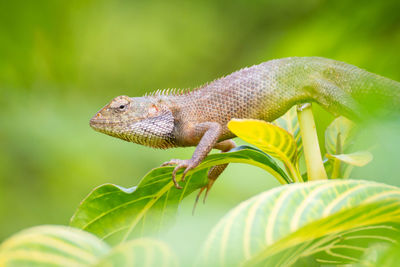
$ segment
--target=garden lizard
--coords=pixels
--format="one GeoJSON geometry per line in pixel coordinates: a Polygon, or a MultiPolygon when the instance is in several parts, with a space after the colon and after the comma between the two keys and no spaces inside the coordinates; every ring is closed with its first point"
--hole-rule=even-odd
{"type": "MultiPolygon", "coordinates": [[[[213,148],[227,151],[235,146],[231,139],[234,135],[227,127],[227,123],[233,118],[246,118],[273,121],[282,115],[293,105],[306,102],[316,102],[335,115],[343,115],[350,118],[361,118],[374,103],[382,104],[389,110],[400,109],[400,83],[339,61],[317,57],[292,57],[269,61],[243,69],[192,90],[160,90],[141,97],[118,96],[98,112],[90,121],[90,126],[97,131],[132,142],[156,148],[163,148],[197,146],[190,160],[172,159],[162,165],[176,165],[172,174],[172,180],[177,188],[181,188],[175,178],[178,170],[183,168],[182,181],[187,172],[198,166],[213,148]]],[[[206,187],[207,192],[217,177],[227,165],[213,167],[208,173],[209,183],[206,187]]]]}

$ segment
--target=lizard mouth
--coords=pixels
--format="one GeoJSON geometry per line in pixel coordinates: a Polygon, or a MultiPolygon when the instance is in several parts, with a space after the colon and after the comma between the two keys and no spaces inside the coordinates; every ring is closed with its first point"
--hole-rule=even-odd
{"type": "Polygon", "coordinates": [[[110,120],[102,118],[101,119],[101,114],[100,116],[98,112],[97,114],[92,117],[89,123],[89,124],[93,129],[98,130],[104,129],[106,127],[118,125],[120,125],[127,122],[123,122],[119,120],[110,120]]]}
{"type": "Polygon", "coordinates": [[[101,115],[97,115],[100,113],[96,113],[91,119],[89,123],[90,127],[97,131],[103,132],[107,130],[110,130],[110,128],[120,128],[120,126],[129,125],[130,125],[138,121],[140,121],[140,119],[134,119],[114,120],[116,119],[111,120],[103,118],[102,117],[101,115]]]}

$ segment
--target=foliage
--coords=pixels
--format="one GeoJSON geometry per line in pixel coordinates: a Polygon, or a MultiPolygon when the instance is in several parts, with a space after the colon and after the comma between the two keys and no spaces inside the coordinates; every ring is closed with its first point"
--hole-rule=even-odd
{"type": "Polygon", "coordinates": [[[95,236],[86,232],[76,229],[64,226],[53,226],[52,225],[35,227],[24,230],[14,235],[1,244],[0,249],[0,266],[53,266],[57,265],[64,266],[87,266],[95,264],[98,258],[102,257],[108,253],[110,247],[95,236]]]}
{"type": "Polygon", "coordinates": [[[186,180],[182,183],[183,189],[179,190],[174,187],[171,178],[172,167],[164,167],[153,169],[143,178],[137,187],[128,189],[110,184],[103,185],[95,189],[83,200],[71,221],[71,225],[93,233],[110,243],[118,243],[127,239],[161,231],[168,225],[168,221],[174,217],[183,198],[206,184],[206,174],[208,169],[213,166],[229,162],[239,162],[258,166],[274,174],[274,176],[285,182],[289,182],[289,178],[270,156],[254,148],[241,146],[228,153],[211,155],[199,166],[187,176],[186,180]]]}
{"type": "MultiPolygon", "coordinates": [[[[91,235],[75,229],[62,227],[34,228],[13,236],[1,245],[0,266],[9,255],[28,256],[29,266],[36,260],[43,267],[43,261],[60,257],[73,265],[98,263],[109,266],[136,265],[130,260],[139,253],[136,264],[144,266],[144,258],[172,265],[190,266],[210,230],[200,229],[199,224],[214,225],[230,209],[243,200],[265,190],[266,195],[288,188],[313,188],[311,183],[290,185],[267,191],[277,184],[274,177],[282,184],[306,180],[307,174],[303,173],[302,146],[294,109],[273,123],[293,135],[297,148],[296,166],[288,170],[284,163],[267,155],[261,150],[242,147],[225,155],[210,155],[204,165],[192,172],[185,193],[171,187],[167,178],[170,168],[157,168],[145,175],[148,170],[171,158],[188,158],[191,150],[156,151],[127,144],[92,132],[87,124],[90,117],[108,99],[121,94],[136,96],[161,88],[172,87],[195,87],[240,68],[272,59],[290,56],[321,56],[344,61],[395,80],[400,80],[399,0],[375,1],[314,1],[275,0],[269,1],[60,1],[40,0],[36,1],[0,1],[0,141],[0,214],[0,240],[27,226],[47,223],[64,224],[85,194],[96,185],[108,183],[95,188],[77,209],[70,224],[89,231],[105,241],[99,241],[91,235]],[[204,184],[207,168],[218,162],[246,163],[261,167],[265,172],[239,164],[228,168],[215,185],[206,205],[194,218],[185,208],[192,205],[189,193],[204,184]],[[157,172],[163,178],[154,186],[144,187],[157,172]],[[130,235],[112,232],[123,226],[134,227],[130,235]],[[66,250],[55,250],[57,246],[69,244],[66,250]],[[22,233],[35,238],[26,240],[22,233]],[[158,220],[159,214],[165,214],[162,220],[158,220]],[[170,223],[177,219],[175,228],[170,223]]],[[[324,132],[333,117],[317,107],[316,117],[319,136],[328,136],[319,140],[325,157],[325,165],[330,179],[357,177],[400,186],[398,160],[400,124],[397,117],[392,121],[370,120],[360,127],[365,139],[352,135],[345,137],[353,124],[340,117],[324,132]],[[373,161],[362,168],[356,168],[372,160],[371,145],[375,145],[373,161]]],[[[399,261],[399,245],[389,245],[399,235],[392,231],[398,226],[384,223],[370,235],[382,239],[352,238],[363,250],[349,250],[337,247],[347,233],[332,241],[332,252],[362,260],[356,266],[396,266],[399,261]]],[[[351,208],[311,222],[273,245],[283,250],[272,255],[270,261],[280,257],[285,261],[293,261],[301,256],[295,266],[318,266],[316,259],[337,260],[331,255],[306,253],[299,247],[283,249],[284,245],[303,238],[305,233],[322,232],[321,222],[342,219],[345,227],[358,222],[354,216],[368,207],[367,215],[377,211],[385,211],[383,202],[360,207],[350,203],[351,208]],[[286,252],[294,255],[288,258],[286,252]]],[[[369,192],[373,187],[384,188],[384,184],[376,184],[360,181],[362,192],[369,192]]],[[[337,183],[352,185],[358,181],[350,180],[322,181],[333,188],[337,183]]],[[[317,215],[311,209],[307,214],[312,218],[317,215]]],[[[22,265],[14,260],[7,265],[22,265]]],[[[324,199],[314,198],[317,204],[324,199]]],[[[342,198],[351,200],[352,194],[342,198]]],[[[267,132],[276,127],[268,126],[267,132]]]]}
{"type": "MultiPolygon", "coordinates": [[[[131,188],[151,169],[172,158],[188,158],[192,152],[190,148],[167,151],[154,150],[112,139],[92,131],[87,125],[91,116],[109,100],[118,95],[138,96],[163,88],[193,88],[244,67],[273,59],[292,56],[320,56],[343,61],[395,80],[400,80],[399,0],[376,1],[346,0],[326,1],[322,0],[218,1],[162,1],[158,0],[136,1],[105,1],[49,0],[17,1],[0,1],[0,150],[0,213],[8,219],[0,220],[0,240],[27,226],[47,223],[65,224],[80,201],[95,186],[109,182],[131,188]]],[[[365,141],[380,144],[374,151],[375,160],[364,168],[356,168],[352,175],[366,179],[383,181],[400,187],[398,153],[400,149],[398,123],[373,122],[373,127],[362,128],[369,135],[365,141]]],[[[277,185],[256,168],[235,166],[227,169],[224,179],[219,180],[209,198],[209,210],[221,214],[244,199],[277,185]],[[250,182],[242,189],[242,176],[249,177],[250,182]]],[[[315,109],[317,128],[320,138],[333,117],[320,109],[315,109]]]]}
{"type": "MultiPolygon", "coordinates": [[[[400,219],[400,188],[364,181],[342,180],[328,181],[283,186],[266,192],[242,203],[225,216],[209,234],[198,260],[198,264],[211,266],[258,265],[290,266],[308,258],[322,264],[341,264],[357,262],[367,248],[378,241],[390,243],[398,242],[392,238],[399,231],[400,219]]],[[[298,145],[302,143],[296,128],[298,124],[296,116],[290,116],[291,109],[280,121],[274,124],[253,120],[232,120],[228,125],[229,129],[239,137],[258,147],[263,151],[248,147],[241,147],[226,153],[211,155],[197,168],[189,174],[182,191],[173,188],[171,177],[172,167],[154,169],[144,177],[136,188],[126,189],[113,185],[104,185],[94,190],[81,204],[71,221],[72,225],[89,231],[101,237],[112,244],[134,238],[153,234],[166,226],[166,218],[173,218],[182,199],[196,189],[200,188],[206,183],[204,179],[207,170],[212,166],[227,163],[240,162],[258,166],[268,171],[281,183],[304,182],[299,174],[298,145]],[[279,166],[269,155],[281,161],[287,170],[287,174],[279,166]]],[[[343,118],[337,118],[327,129],[326,134],[327,166],[332,169],[331,177],[341,174],[340,162],[344,168],[348,166],[361,166],[367,164],[371,159],[370,153],[361,151],[351,152],[351,142],[356,130],[351,122],[343,118]]]]}
{"type": "Polygon", "coordinates": [[[354,142],[357,131],[356,125],[349,120],[343,117],[338,117],[328,127],[325,134],[325,145],[327,153],[326,155],[329,161],[327,168],[332,169],[331,178],[336,178],[340,177],[345,178],[349,177],[351,171],[353,166],[363,166],[369,163],[373,157],[370,152],[366,151],[349,152],[354,142]],[[348,164],[347,166],[341,166],[341,162],[348,164]]]}
{"type": "Polygon", "coordinates": [[[128,266],[177,266],[177,259],[167,245],[160,241],[147,238],[133,240],[116,246],[112,249],[103,241],[97,237],[84,231],[70,227],[51,225],[30,228],[22,231],[14,235],[5,241],[0,247],[0,266],[7,266],[83,266],[109,267],[128,266]]]}
{"type": "MultiPolygon", "coordinates": [[[[179,261],[167,243],[147,237],[159,236],[175,219],[179,206],[183,199],[206,184],[206,175],[210,167],[226,163],[245,163],[260,167],[273,175],[283,186],[267,191],[241,203],[221,219],[205,240],[202,250],[197,256],[196,264],[202,266],[259,266],[286,266],[308,264],[342,264],[355,263],[374,266],[367,251],[375,250],[381,262],[394,262],[397,255],[391,253],[400,239],[400,188],[378,183],[359,180],[325,180],[305,183],[299,173],[299,155],[301,140],[296,116],[291,116],[293,109],[274,124],[253,120],[232,120],[227,127],[238,136],[262,150],[243,145],[228,152],[210,155],[194,170],[188,173],[186,181],[181,182],[184,188],[180,191],[174,187],[171,178],[173,167],[162,167],[151,170],[135,187],[129,188],[108,184],[97,187],[84,199],[71,219],[71,227],[57,226],[40,226],[25,230],[11,237],[0,246],[0,263],[8,266],[33,265],[39,266],[57,264],[61,266],[143,266],[176,266],[179,261]],[[273,157],[280,161],[287,171],[282,169],[273,157]]],[[[327,167],[331,169],[330,178],[338,178],[348,166],[362,166],[372,160],[372,154],[364,151],[354,151],[351,144],[356,132],[353,123],[343,118],[337,118],[326,130],[327,167]]]]}
{"type": "Polygon", "coordinates": [[[302,181],[299,171],[298,164],[297,147],[296,142],[292,135],[283,129],[268,122],[257,120],[243,120],[233,119],[228,124],[228,128],[240,138],[259,148],[266,153],[282,161],[286,168],[292,180],[297,182],[302,181]]]}
{"type": "Polygon", "coordinates": [[[357,267],[366,267],[377,266],[394,267],[398,266],[400,258],[400,247],[399,243],[395,244],[382,243],[378,243],[373,245],[366,250],[359,263],[354,265],[357,267]]]}
{"type": "Polygon", "coordinates": [[[364,181],[342,180],[340,181],[322,181],[284,186],[265,192],[242,203],[226,215],[213,230],[208,237],[201,258],[203,266],[228,266],[237,265],[254,266],[260,264],[264,266],[289,266],[297,262],[301,257],[315,256],[318,262],[325,264],[343,264],[356,261],[369,244],[377,241],[395,243],[394,237],[400,232],[400,188],[364,181]]]}
{"type": "Polygon", "coordinates": [[[288,133],[292,135],[296,143],[297,147],[297,156],[300,157],[301,155],[302,150],[303,146],[301,137],[300,133],[300,129],[299,122],[297,118],[297,115],[296,106],[293,106],[292,108],[288,110],[285,114],[274,121],[273,124],[281,128],[286,130],[288,133]]]}

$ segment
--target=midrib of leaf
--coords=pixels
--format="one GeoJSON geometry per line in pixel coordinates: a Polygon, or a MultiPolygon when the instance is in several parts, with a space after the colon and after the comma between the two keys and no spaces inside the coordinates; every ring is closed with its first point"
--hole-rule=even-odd
{"type": "Polygon", "coordinates": [[[356,255],[360,255],[365,246],[351,240],[357,238],[370,238],[372,243],[374,239],[389,242],[394,242],[391,238],[400,223],[400,190],[395,187],[372,182],[348,180],[336,180],[290,185],[272,190],[240,204],[235,213],[230,213],[221,220],[210,234],[204,247],[204,263],[210,263],[219,258],[219,264],[226,266],[233,262],[243,265],[253,266],[257,264],[275,264],[279,262],[286,266],[297,261],[301,257],[317,253],[323,259],[332,259],[345,262],[356,255]],[[236,240],[236,249],[230,240],[236,240]],[[390,231],[383,231],[385,224],[390,231]],[[268,220],[263,219],[263,215],[268,216],[268,220]],[[396,228],[388,226],[395,223],[396,228]],[[353,232],[356,227],[360,232],[353,232]],[[291,186],[298,188],[289,190],[291,186]],[[345,239],[340,238],[346,233],[345,239]],[[290,208],[289,203],[296,208],[290,208]],[[312,206],[307,208],[307,202],[312,206]]]}
{"type": "Polygon", "coordinates": [[[172,181],[168,183],[160,190],[159,190],[155,197],[146,204],[133,221],[129,227],[127,232],[123,237],[121,241],[121,243],[127,240],[133,229],[140,220],[142,217],[159,198],[173,186],[173,182],[172,181]]]}
{"type": "MultiPolygon", "coordinates": [[[[344,233],[345,229],[354,229],[354,225],[349,220],[358,210],[372,210],[367,215],[359,214],[357,221],[359,222],[358,227],[366,227],[390,221],[400,221],[400,208],[399,210],[400,200],[396,203],[389,203],[385,200],[380,203],[386,207],[381,208],[377,208],[378,203],[360,205],[351,210],[344,210],[308,224],[296,231],[267,247],[261,252],[243,264],[247,266],[252,266],[262,261],[270,256],[282,251],[288,247],[287,242],[289,242],[291,247],[299,245],[306,240],[301,236],[307,236],[308,239],[314,240],[326,236],[329,240],[329,235],[337,236],[344,233]],[[395,208],[396,211],[391,213],[387,213],[391,208],[395,208]],[[385,213],[384,219],[382,216],[378,216],[380,211],[385,213]],[[340,218],[341,223],[333,219],[340,218]],[[314,231],[316,230],[318,225],[318,231],[314,231]]],[[[309,249],[310,253],[308,255],[314,254],[311,249],[309,249]]],[[[389,239],[384,239],[388,241],[393,241],[389,239]]],[[[318,245],[312,247],[318,247],[318,245]]]]}
{"type": "Polygon", "coordinates": [[[103,217],[125,206],[127,206],[135,203],[142,200],[152,198],[156,196],[154,195],[147,195],[149,196],[144,196],[140,198],[129,201],[122,204],[106,211],[107,212],[104,212],[90,221],[81,228],[83,230],[84,230],[95,222],[99,220],[103,217]]]}
{"type": "MultiPolygon", "coordinates": [[[[129,226],[125,226],[115,230],[102,238],[104,240],[112,235],[125,229],[128,229],[121,240],[120,244],[121,243],[125,242],[129,237],[133,230],[140,221],[140,220],[144,218],[146,214],[153,205],[166,193],[169,195],[170,191],[173,186],[172,178],[159,179],[158,181],[153,181],[157,178],[154,178],[150,184],[154,184],[163,182],[168,179],[170,181],[160,190],[155,194],[150,196],[146,196],[135,200],[141,200],[149,198],[152,198],[143,208],[138,214],[133,221],[129,226]]],[[[193,175],[188,174],[187,182],[184,187],[180,193],[180,197],[179,202],[181,201],[193,176],[193,175]]],[[[162,218],[164,217],[165,210],[167,205],[168,197],[166,197],[165,202],[162,209],[161,219],[158,225],[158,229],[162,228],[161,227],[162,218]]],[[[105,213],[109,213],[123,207],[124,205],[120,205],[110,210],[105,213]]],[[[131,204],[138,201],[131,201],[124,204],[131,204]]],[[[146,182],[143,187],[150,185],[146,182]]],[[[163,176],[162,174],[157,177],[163,176]]],[[[171,168],[170,166],[165,168],[171,168]]],[[[143,227],[142,229],[142,235],[143,233],[143,227]]]]}

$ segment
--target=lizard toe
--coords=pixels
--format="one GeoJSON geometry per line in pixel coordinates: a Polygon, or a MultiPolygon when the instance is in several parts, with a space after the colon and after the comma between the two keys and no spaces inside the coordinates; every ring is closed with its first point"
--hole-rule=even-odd
{"type": "Polygon", "coordinates": [[[194,164],[192,164],[189,162],[186,167],[182,175],[182,181],[184,181],[185,177],[188,172],[196,167],[196,165],[194,164]]]}
{"type": "Polygon", "coordinates": [[[172,159],[168,161],[163,163],[164,164],[161,164],[162,167],[165,166],[177,165],[180,164],[182,160],[178,159],[172,159]]]}
{"type": "Polygon", "coordinates": [[[180,189],[182,188],[178,183],[176,180],[176,177],[177,173],[179,170],[184,168],[185,169],[182,174],[181,177],[181,181],[184,181],[185,179],[186,174],[191,170],[195,168],[198,164],[194,164],[192,160],[187,160],[173,159],[169,161],[162,164],[161,166],[165,166],[176,165],[172,173],[172,179],[174,183],[175,187],[180,189]]]}
{"type": "MultiPolygon", "coordinates": [[[[174,169],[172,173],[172,179],[176,188],[181,189],[183,188],[177,183],[176,179],[176,175],[179,169],[186,168],[187,166],[187,164],[185,164],[184,160],[179,160],[181,162],[177,163],[174,163],[178,165],[174,168],[174,169]]],[[[184,181],[184,176],[183,174],[181,180],[184,181]]]]}
{"type": "Polygon", "coordinates": [[[182,189],[182,188],[176,180],[176,172],[179,168],[177,167],[179,166],[175,167],[173,172],[172,173],[172,180],[174,184],[174,186],[178,189],[182,189]]]}

